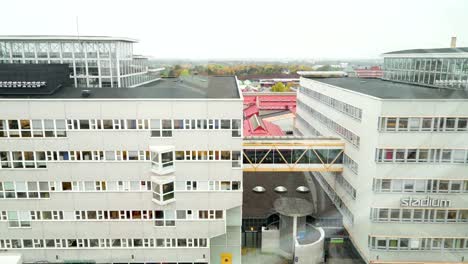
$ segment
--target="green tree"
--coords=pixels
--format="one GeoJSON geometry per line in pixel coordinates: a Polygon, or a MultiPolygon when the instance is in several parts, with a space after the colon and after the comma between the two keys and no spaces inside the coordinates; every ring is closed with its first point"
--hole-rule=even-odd
{"type": "Polygon", "coordinates": [[[181,70],[181,71],[179,75],[180,76],[189,76],[190,74],[189,70],[188,69],[185,69],[181,70]]]}
{"type": "Polygon", "coordinates": [[[341,70],[338,68],[334,67],[330,65],[325,65],[323,66],[322,66],[316,69],[318,71],[332,71],[341,70]]]}
{"type": "Polygon", "coordinates": [[[290,90],[289,87],[285,86],[282,82],[279,82],[275,84],[271,87],[272,92],[286,92],[290,90]]]}

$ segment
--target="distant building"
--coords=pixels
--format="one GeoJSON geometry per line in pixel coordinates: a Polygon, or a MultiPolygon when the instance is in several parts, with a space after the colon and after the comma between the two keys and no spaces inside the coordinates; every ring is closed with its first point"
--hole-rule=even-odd
{"type": "Polygon", "coordinates": [[[69,36],[35,35],[29,36],[15,35],[13,36],[0,36],[0,64],[18,63],[19,64],[68,64],[70,69],[70,77],[73,81],[74,87],[135,87],[156,80],[160,78],[160,72],[164,69],[150,69],[148,62],[148,58],[143,56],[133,54],[133,45],[137,40],[128,38],[101,36],[69,36]]]}
{"type": "Polygon", "coordinates": [[[461,89],[468,90],[468,47],[458,47],[456,48],[422,49],[415,49],[390,52],[383,54],[384,58],[384,79],[399,82],[415,84],[439,88],[461,89]]]}
{"type": "Polygon", "coordinates": [[[269,87],[271,87],[277,83],[281,82],[286,85],[286,84],[291,83],[295,85],[293,86],[299,86],[299,78],[275,78],[271,79],[261,79],[259,80],[260,86],[264,88],[269,87]]]}
{"type": "Polygon", "coordinates": [[[355,77],[362,78],[382,78],[383,76],[383,71],[381,67],[379,66],[372,66],[370,67],[366,67],[354,69],[355,75],[355,77]]]}

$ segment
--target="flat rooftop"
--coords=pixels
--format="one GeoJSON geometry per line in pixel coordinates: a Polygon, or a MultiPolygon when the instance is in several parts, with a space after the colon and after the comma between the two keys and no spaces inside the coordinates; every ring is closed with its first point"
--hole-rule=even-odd
{"type": "Polygon", "coordinates": [[[94,36],[62,35],[0,35],[0,40],[17,41],[17,40],[26,41],[119,41],[130,42],[134,43],[139,41],[131,38],[122,37],[110,36],[94,36]]]}
{"type": "Polygon", "coordinates": [[[311,173],[305,172],[243,172],[244,179],[243,184],[243,203],[242,208],[243,214],[243,218],[265,218],[276,212],[274,206],[274,202],[279,198],[285,197],[294,198],[300,198],[315,204],[314,208],[310,208],[315,216],[324,216],[339,215],[334,205],[320,186],[316,181],[314,177],[307,177],[311,173]],[[298,186],[305,186],[311,190],[307,193],[302,193],[295,191],[298,186]],[[267,190],[263,193],[255,193],[252,189],[257,186],[262,186],[267,190]],[[287,193],[278,193],[273,190],[279,186],[283,186],[287,189],[287,193]],[[310,183],[307,179],[310,178],[310,183]]]}
{"type": "Polygon", "coordinates": [[[342,88],[348,90],[372,96],[383,99],[468,99],[468,91],[448,89],[442,89],[432,88],[416,85],[401,83],[379,79],[367,79],[345,77],[341,78],[308,78],[313,80],[342,88]]]}
{"type": "Polygon", "coordinates": [[[440,48],[420,49],[412,49],[395,51],[384,53],[383,55],[403,54],[417,54],[436,53],[468,53],[468,47],[458,47],[454,48],[440,48]]]}
{"type": "MultiPolygon", "coordinates": [[[[0,98],[22,99],[80,99],[84,100],[95,99],[232,99],[241,98],[238,90],[236,78],[233,76],[208,77],[194,76],[195,77],[177,78],[165,78],[134,88],[76,88],[69,86],[60,88],[54,91],[50,90],[50,93],[28,93],[28,92],[12,94],[11,89],[9,94],[0,92],[0,98]],[[82,97],[82,90],[90,90],[90,97],[82,97]]],[[[21,87],[14,90],[21,91],[21,87]]]]}

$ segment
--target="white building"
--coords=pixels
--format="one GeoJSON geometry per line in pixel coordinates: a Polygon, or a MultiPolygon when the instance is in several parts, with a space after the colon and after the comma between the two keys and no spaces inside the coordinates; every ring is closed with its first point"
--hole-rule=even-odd
{"type": "Polygon", "coordinates": [[[133,45],[137,40],[128,38],[99,36],[26,36],[16,35],[14,36],[0,36],[0,63],[49,64],[68,64],[70,68],[70,77],[73,81],[75,87],[135,87],[156,80],[160,78],[160,73],[162,69],[150,69],[148,62],[148,58],[141,56],[133,55],[133,45]]]}
{"type": "Polygon", "coordinates": [[[417,49],[397,51],[390,52],[383,54],[384,58],[384,66],[385,70],[383,78],[387,80],[398,82],[416,84],[433,87],[453,89],[468,90],[468,47],[454,47],[452,48],[424,49],[417,49]]]}
{"type": "Polygon", "coordinates": [[[343,215],[344,225],[353,243],[364,259],[369,263],[464,263],[468,257],[468,92],[430,88],[375,79],[337,78],[308,78],[305,74],[301,79],[301,86],[297,96],[297,114],[296,127],[304,136],[318,135],[339,136],[345,141],[344,172],[340,173],[314,172],[315,175],[343,215]]]}
{"type": "Polygon", "coordinates": [[[106,88],[85,91],[71,87],[64,87],[52,94],[0,95],[0,235],[0,250],[13,254],[20,253],[25,264],[40,261],[59,263],[88,260],[95,263],[240,263],[241,241],[242,170],[241,166],[242,134],[242,99],[235,77],[214,77],[206,79],[198,78],[164,79],[143,87],[114,89],[106,88]]]}

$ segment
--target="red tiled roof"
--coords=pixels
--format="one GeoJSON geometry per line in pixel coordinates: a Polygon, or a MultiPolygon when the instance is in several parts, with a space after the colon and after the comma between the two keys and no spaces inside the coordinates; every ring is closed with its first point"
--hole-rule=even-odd
{"type": "Polygon", "coordinates": [[[383,70],[379,67],[381,66],[373,66],[368,69],[357,69],[355,70],[356,74],[357,77],[362,78],[382,78],[383,76],[383,70]]]}
{"type": "Polygon", "coordinates": [[[281,136],[285,135],[285,134],[279,126],[267,121],[263,120],[261,121],[262,125],[257,127],[256,129],[253,128],[250,119],[245,119],[247,120],[244,120],[243,128],[244,136],[281,136]]]}
{"type": "Polygon", "coordinates": [[[257,104],[257,107],[261,110],[286,110],[291,109],[296,107],[296,95],[244,95],[244,105],[257,104]]]}
{"type": "Polygon", "coordinates": [[[258,116],[259,111],[258,107],[254,104],[253,104],[248,107],[244,109],[244,114],[245,118],[249,118],[255,114],[257,114],[258,116]]]}

